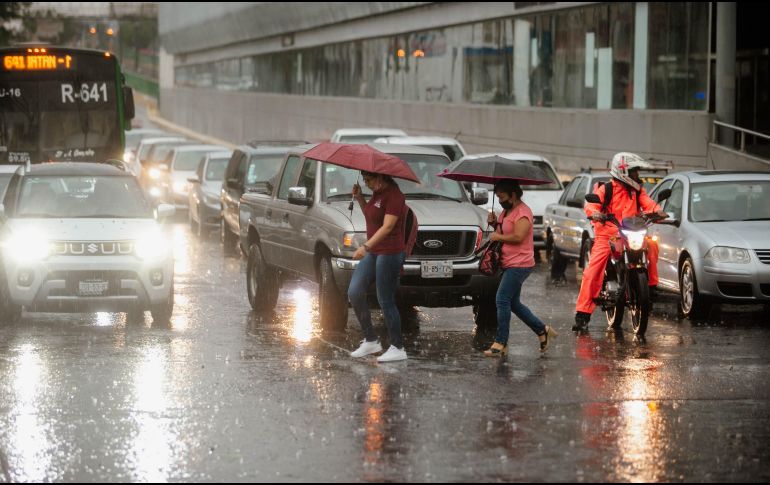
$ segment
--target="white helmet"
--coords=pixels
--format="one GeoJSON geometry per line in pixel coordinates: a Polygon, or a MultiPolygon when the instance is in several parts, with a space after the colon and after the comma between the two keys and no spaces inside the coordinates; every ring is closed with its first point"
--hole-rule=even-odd
{"type": "Polygon", "coordinates": [[[615,154],[611,162],[610,172],[612,177],[628,185],[638,191],[641,189],[641,184],[637,182],[630,177],[629,172],[634,169],[647,168],[652,168],[643,158],[635,154],[627,152],[621,152],[616,154],[615,154]]]}

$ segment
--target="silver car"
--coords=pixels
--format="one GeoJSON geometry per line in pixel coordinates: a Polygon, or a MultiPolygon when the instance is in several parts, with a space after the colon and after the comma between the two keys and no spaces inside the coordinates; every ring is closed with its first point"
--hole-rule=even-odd
{"type": "Polygon", "coordinates": [[[705,317],[714,303],[725,302],[734,304],[751,303],[763,303],[770,308],[770,173],[755,172],[699,171],[673,174],[665,178],[651,194],[654,199],[661,190],[672,189],[672,195],[663,203],[663,208],[678,225],[653,225],[649,235],[658,239],[660,251],[658,266],[660,278],[659,289],[680,293],[680,311],[687,318],[705,317]]]}

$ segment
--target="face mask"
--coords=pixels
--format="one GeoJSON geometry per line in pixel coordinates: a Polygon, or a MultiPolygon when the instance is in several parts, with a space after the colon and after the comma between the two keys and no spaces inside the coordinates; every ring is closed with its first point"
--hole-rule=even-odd
{"type": "Polygon", "coordinates": [[[500,203],[501,207],[505,210],[510,210],[513,206],[512,202],[509,200],[505,201],[501,201],[500,203]]]}

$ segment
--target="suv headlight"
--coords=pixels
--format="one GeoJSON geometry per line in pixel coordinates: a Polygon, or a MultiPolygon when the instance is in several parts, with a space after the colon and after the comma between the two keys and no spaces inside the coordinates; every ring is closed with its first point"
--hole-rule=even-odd
{"type": "Polygon", "coordinates": [[[135,245],[135,254],[141,259],[151,261],[155,261],[163,259],[167,254],[169,247],[167,240],[163,235],[160,230],[154,230],[145,234],[136,240],[135,245]]]}
{"type": "Polygon", "coordinates": [[[633,250],[637,251],[642,249],[647,232],[646,230],[642,231],[630,231],[622,230],[623,234],[627,237],[629,243],[629,247],[633,250]]]}
{"type": "Polygon", "coordinates": [[[366,241],[367,237],[366,233],[360,232],[350,232],[343,235],[343,249],[348,250],[355,250],[362,246],[366,241]]]}
{"type": "Polygon", "coordinates": [[[718,263],[727,263],[746,264],[750,262],[750,256],[749,251],[745,249],[719,246],[715,246],[709,250],[705,257],[708,260],[718,263]]]}
{"type": "Polygon", "coordinates": [[[17,263],[32,263],[40,261],[49,256],[51,251],[51,243],[43,231],[32,229],[27,229],[12,233],[3,244],[5,255],[17,263]]]}
{"type": "Polygon", "coordinates": [[[148,176],[149,174],[150,179],[155,180],[159,180],[162,176],[162,171],[158,168],[153,167],[149,169],[148,176]]]}

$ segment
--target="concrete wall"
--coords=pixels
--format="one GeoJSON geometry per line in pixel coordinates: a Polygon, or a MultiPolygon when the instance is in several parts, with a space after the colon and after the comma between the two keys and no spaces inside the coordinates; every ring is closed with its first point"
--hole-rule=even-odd
{"type": "Polygon", "coordinates": [[[702,112],[674,111],[524,109],[483,105],[406,102],[232,92],[186,88],[161,89],[161,113],[166,119],[207,135],[214,136],[237,144],[254,138],[325,140],[338,128],[374,126],[401,128],[411,134],[437,134],[458,137],[469,153],[488,151],[525,151],[544,155],[565,172],[575,172],[584,167],[602,168],[617,151],[632,151],[648,157],[674,161],[676,169],[707,168],[710,115],[702,112]]]}
{"type": "Polygon", "coordinates": [[[770,160],[765,159],[754,156],[722,146],[711,143],[709,144],[708,163],[708,168],[724,170],[751,170],[766,171],[770,172],[770,160]]]}

